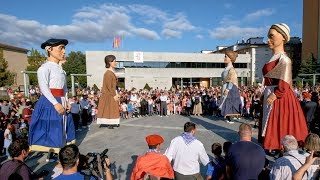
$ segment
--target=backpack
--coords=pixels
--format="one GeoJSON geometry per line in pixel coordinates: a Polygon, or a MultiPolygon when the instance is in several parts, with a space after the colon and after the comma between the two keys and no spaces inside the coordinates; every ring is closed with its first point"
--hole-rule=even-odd
{"type": "MultiPolygon", "coordinates": [[[[8,178],[8,180],[23,180],[23,178],[19,173],[20,170],[24,164],[25,163],[20,163],[19,161],[19,164],[14,171],[8,178]]],[[[1,163],[0,168],[1,169],[4,164],[10,162],[15,161],[13,160],[9,160],[7,161],[3,161],[5,162],[1,163]]]]}

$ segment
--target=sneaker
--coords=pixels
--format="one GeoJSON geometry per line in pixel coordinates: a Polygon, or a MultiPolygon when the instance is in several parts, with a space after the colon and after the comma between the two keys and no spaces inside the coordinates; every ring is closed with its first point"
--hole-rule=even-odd
{"type": "Polygon", "coordinates": [[[234,124],[234,122],[232,121],[226,120],[226,122],[230,124],[234,124]]]}

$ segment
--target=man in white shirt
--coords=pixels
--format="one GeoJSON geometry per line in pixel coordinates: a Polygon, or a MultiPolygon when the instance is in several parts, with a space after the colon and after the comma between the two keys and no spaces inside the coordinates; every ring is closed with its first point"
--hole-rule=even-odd
{"type": "Polygon", "coordinates": [[[167,116],[167,103],[168,97],[166,91],[165,93],[161,92],[160,101],[161,101],[160,104],[160,117],[165,116],[167,116]]]}
{"type": "Polygon", "coordinates": [[[202,143],[198,140],[194,136],[196,132],[196,125],[192,122],[187,122],[184,126],[184,133],[174,138],[171,142],[165,153],[170,161],[174,160],[174,164],[173,167],[176,180],[188,180],[203,179],[200,173],[200,166],[199,161],[205,166],[209,163],[209,158],[202,143]]]}

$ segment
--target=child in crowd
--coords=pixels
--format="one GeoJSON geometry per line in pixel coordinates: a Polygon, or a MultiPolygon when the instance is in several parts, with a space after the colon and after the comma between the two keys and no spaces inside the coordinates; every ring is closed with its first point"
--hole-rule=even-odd
{"type": "Polygon", "coordinates": [[[226,172],[225,168],[226,166],[225,159],[221,156],[222,152],[222,147],[220,143],[216,143],[212,144],[212,149],[213,157],[209,164],[208,162],[207,169],[207,171],[206,176],[207,174],[207,179],[212,179],[216,180],[223,179],[226,177],[225,172],[226,172]]]}
{"type": "Polygon", "coordinates": [[[132,118],[133,108],[132,100],[131,102],[130,100],[127,106],[128,108],[128,119],[132,118]]]}
{"type": "Polygon", "coordinates": [[[96,113],[97,115],[97,106],[95,105],[93,105],[91,111],[92,121],[95,122],[96,122],[97,118],[96,113]]]}
{"type": "Polygon", "coordinates": [[[128,113],[127,113],[128,111],[128,107],[126,103],[124,102],[123,101],[121,107],[122,105],[122,118],[124,119],[128,119],[128,113]]]}
{"type": "Polygon", "coordinates": [[[180,103],[177,107],[177,112],[180,116],[182,109],[182,107],[180,103]]]}
{"type": "Polygon", "coordinates": [[[174,104],[172,100],[168,105],[169,115],[173,115],[174,113],[174,104]]]}
{"type": "Polygon", "coordinates": [[[12,132],[13,128],[11,124],[12,123],[7,123],[7,125],[6,129],[4,133],[4,148],[6,149],[6,153],[7,157],[10,157],[8,150],[9,147],[13,140],[12,136],[12,132]]]}

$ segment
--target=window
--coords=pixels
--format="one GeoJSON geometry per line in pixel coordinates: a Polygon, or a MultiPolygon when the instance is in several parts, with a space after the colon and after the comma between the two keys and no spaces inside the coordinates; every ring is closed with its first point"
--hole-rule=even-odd
{"type": "MultiPolygon", "coordinates": [[[[117,67],[120,68],[124,68],[122,67],[129,68],[224,68],[226,64],[222,63],[215,63],[207,62],[209,63],[203,62],[150,62],[136,63],[132,61],[127,61],[121,62],[119,60],[117,67]]],[[[246,68],[248,67],[248,63],[235,63],[233,64],[235,68],[246,68]]]]}

